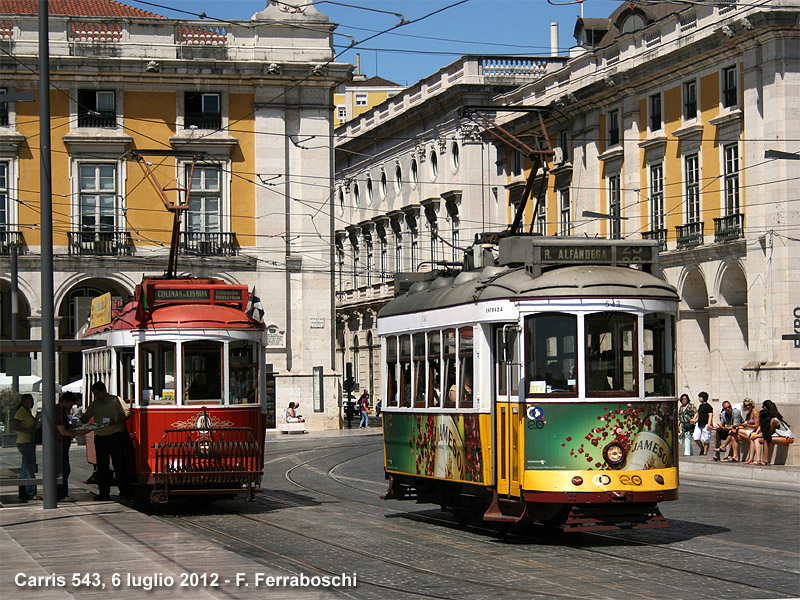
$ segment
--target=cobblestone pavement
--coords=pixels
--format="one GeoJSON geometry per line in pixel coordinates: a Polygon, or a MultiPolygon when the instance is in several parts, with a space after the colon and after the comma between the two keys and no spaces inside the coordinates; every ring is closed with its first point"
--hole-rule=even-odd
{"type": "Polygon", "coordinates": [[[330,594],[360,599],[385,598],[598,598],[621,599],[784,598],[800,597],[800,554],[797,543],[800,520],[796,493],[699,480],[682,485],[681,500],[660,505],[671,524],[671,529],[571,535],[557,535],[535,527],[501,533],[480,526],[460,527],[436,506],[378,499],[386,487],[382,469],[382,449],[380,436],[304,439],[268,441],[263,493],[253,502],[235,501],[214,503],[211,507],[185,506],[162,513],[156,518],[210,538],[245,558],[291,575],[301,571],[321,575],[356,573],[358,586],[330,594]]]}

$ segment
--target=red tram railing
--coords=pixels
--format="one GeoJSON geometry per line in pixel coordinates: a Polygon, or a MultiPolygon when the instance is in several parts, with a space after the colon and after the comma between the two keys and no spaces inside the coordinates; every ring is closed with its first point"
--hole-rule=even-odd
{"type": "Polygon", "coordinates": [[[164,502],[172,495],[216,494],[247,493],[250,500],[260,488],[263,466],[262,452],[252,434],[251,429],[244,427],[192,429],[166,429],[161,441],[154,446],[155,453],[154,488],[150,496],[153,502],[164,502]]]}

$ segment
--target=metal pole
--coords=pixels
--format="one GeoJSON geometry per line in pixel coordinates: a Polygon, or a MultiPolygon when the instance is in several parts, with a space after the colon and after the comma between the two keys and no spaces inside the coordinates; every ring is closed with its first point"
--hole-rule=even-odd
{"type": "Polygon", "coordinates": [[[42,341],[43,469],[44,509],[57,508],[57,495],[56,480],[57,476],[55,428],[55,355],[53,261],[53,227],[52,222],[50,108],[49,47],[48,0],[39,0],[39,101],[41,236],[41,295],[42,341]]]}
{"type": "MultiPolygon", "coordinates": [[[[18,315],[19,311],[18,302],[18,247],[15,234],[11,233],[12,241],[10,245],[11,259],[11,336],[12,343],[16,341],[18,337],[18,315]]],[[[16,399],[19,395],[19,377],[18,372],[15,368],[12,378],[12,393],[16,399]]],[[[16,357],[19,356],[15,351],[11,356],[16,357]]]]}

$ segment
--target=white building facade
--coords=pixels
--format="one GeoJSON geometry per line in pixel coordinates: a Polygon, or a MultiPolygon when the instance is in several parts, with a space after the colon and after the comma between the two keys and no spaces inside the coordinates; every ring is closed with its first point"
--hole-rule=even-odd
{"type": "Polygon", "coordinates": [[[374,402],[380,401],[379,340],[376,331],[376,311],[395,294],[395,274],[460,267],[464,250],[479,232],[501,230],[509,220],[496,148],[482,137],[483,128],[474,122],[461,119],[458,111],[467,106],[486,105],[495,94],[538,79],[561,65],[565,59],[540,57],[465,56],[351,121],[336,129],[336,178],[334,196],[336,271],[336,348],[338,368],[346,375],[350,372],[358,387],[355,396],[367,388],[374,402]]]}
{"type": "MultiPolygon", "coordinates": [[[[800,426],[800,341],[796,338],[800,324],[800,207],[794,175],[800,131],[800,5],[778,0],[764,3],[660,3],[626,2],[607,19],[579,19],[575,34],[581,44],[561,70],[494,100],[503,104],[550,107],[548,125],[560,148],[551,166],[543,202],[543,234],[658,239],[662,246],[660,261],[664,276],[683,297],[679,323],[678,390],[695,400],[699,391],[707,391],[715,404],[715,420],[721,401],[773,400],[789,423],[800,426]],[[566,198],[569,216],[566,230],[562,218],[566,198]]],[[[526,126],[511,113],[502,123],[517,132],[526,126]]],[[[789,462],[800,463],[797,448],[790,448],[789,462]]],[[[508,169],[507,179],[511,185],[515,177],[508,169]]]]}

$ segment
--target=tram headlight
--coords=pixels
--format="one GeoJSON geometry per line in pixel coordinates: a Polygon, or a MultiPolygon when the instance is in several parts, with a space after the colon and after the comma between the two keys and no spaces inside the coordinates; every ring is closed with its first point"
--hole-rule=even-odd
{"type": "Polygon", "coordinates": [[[658,474],[657,473],[654,477],[654,479],[658,484],[663,485],[664,485],[664,479],[662,475],[658,474]]]}
{"type": "Polygon", "coordinates": [[[203,456],[208,456],[211,451],[211,442],[208,440],[200,440],[195,443],[195,450],[198,455],[203,456]]]}
{"type": "Polygon", "coordinates": [[[571,481],[573,485],[578,486],[582,485],[584,479],[580,476],[574,476],[571,481]]]}
{"type": "Polygon", "coordinates": [[[625,459],[626,454],[624,449],[618,442],[612,442],[605,446],[603,450],[603,455],[606,462],[613,467],[616,467],[622,464],[625,459]]]}

